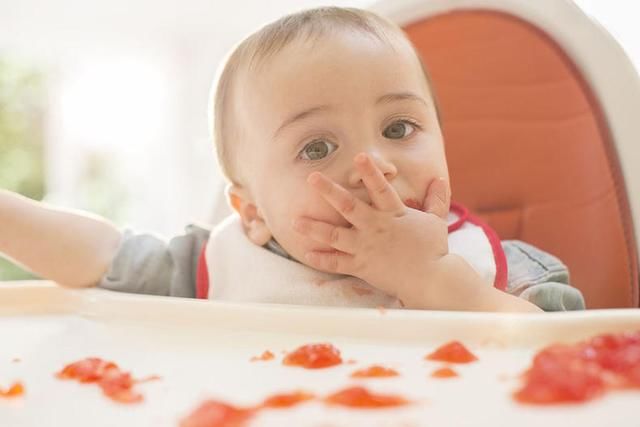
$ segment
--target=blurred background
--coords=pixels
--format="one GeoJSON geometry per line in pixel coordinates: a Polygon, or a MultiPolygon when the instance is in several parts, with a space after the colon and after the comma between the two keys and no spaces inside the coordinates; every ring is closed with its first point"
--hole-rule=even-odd
{"type": "MultiPolygon", "coordinates": [[[[221,208],[214,205],[214,196],[222,184],[208,132],[207,108],[211,83],[220,62],[232,46],[257,27],[284,14],[305,8],[322,5],[366,7],[372,0],[333,1],[329,3],[315,0],[238,0],[234,1],[202,0],[56,0],[0,0],[0,187],[61,206],[89,210],[110,219],[120,226],[152,231],[168,236],[178,233],[190,222],[210,220],[212,212],[221,208]]],[[[640,65],[640,30],[633,9],[634,3],[621,0],[576,0],[577,4],[607,28],[626,50],[636,65],[640,65]]],[[[0,280],[28,278],[29,274],[0,259],[0,280]]]]}

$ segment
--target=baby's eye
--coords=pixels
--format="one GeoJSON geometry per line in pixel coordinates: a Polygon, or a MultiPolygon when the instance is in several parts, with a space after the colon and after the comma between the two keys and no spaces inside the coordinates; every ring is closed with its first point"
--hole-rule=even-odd
{"type": "Polygon", "coordinates": [[[407,121],[401,120],[403,121],[397,121],[388,126],[383,132],[383,136],[390,139],[401,139],[406,137],[412,134],[416,129],[416,125],[407,121]]]}
{"type": "Polygon", "coordinates": [[[306,145],[300,152],[298,156],[300,159],[313,161],[314,160],[320,160],[324,158],[333,152],[337,147],[336,145],[330,142],[323,140],[314,140],[306,145]]]}

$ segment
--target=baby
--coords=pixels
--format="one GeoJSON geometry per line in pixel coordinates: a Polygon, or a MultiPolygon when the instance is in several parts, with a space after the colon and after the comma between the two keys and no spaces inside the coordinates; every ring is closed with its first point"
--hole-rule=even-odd
{"type": "Polygon", "coordinates": [[[222,170],[229,182],[229,199],[236,213],[212,231],[194,226],[168,243],[151,235],[121,232],[103,219],[55,209],[0,191],[0,251],[38,274],[70,287],[97,286],[118,291],[226,300],[300,304],[494,311],[527,311],[581,309],[585,304],[579,291],[569,285],[567,268],[556,258],[520,241],[498,242],[495,233],[460,206],[450,203],[449,178],[437,108],[425,69],[410,42],[396,25],[368,11],[332,7],[308,10],[281,18],[251,35],[234,49],[218,78],[213,105],[213,133],[222,170]]]}

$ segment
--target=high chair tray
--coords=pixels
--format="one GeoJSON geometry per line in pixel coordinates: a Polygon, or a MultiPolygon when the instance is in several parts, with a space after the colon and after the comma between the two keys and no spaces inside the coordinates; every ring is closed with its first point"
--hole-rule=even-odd
{"type": "Polygon", "coordinates": [[[98,290],[68,290],[46,282],[0,283],[0,390],[19,380],[25,385],[25,395],[14,399],[0,398],[0,426],[175,426],[205,399],[215,399],[242,406],[256,405],[273,393],[304,390],[322,397],[350,385],[363,385],[375,392],[401,395],[414,403],[395,409],[358,410],[330,407],[317,400],[288,409],[261,411],[248,426],[519,426],[639,426],[640,391],[613,391],[589,402],[571,405],[531,406],[514,402],[512,394],[520,384],[519,375],[529,366],[534,353],[546,345],[558,342],[573,343],[599,334],[640,330],[640,310],[604,310],[570,313],[520,314],[425,312],[398,310],[318,308],[294,306],[241,304],[124,294],[98,290]],[[136,385],[135,389],[144,395],[144,402],[136,404],[116,403],[106,397],[96,385],[60,380],[55,375],[67,364],[91,356],[113,361],[136,378],[158,375],[161,379],[136,385]],[[338,348],[347,363],[326,369],[309,370],[282,365],[283,353],[306,343],[329,342],[338,348]],[[429,375],[444,364],[425,360],[424,356],[442,344],[455,339],[463,342],[480,360],[474,363],[452,366],[461,376],[450,379],[435,379],[429,375]],[[357,380],[349,377],[354,370],[377,363],[399,371],[400,377],[357,380]],[[249,361],[268,349],[276,358],[269,361],[249,361]]]}

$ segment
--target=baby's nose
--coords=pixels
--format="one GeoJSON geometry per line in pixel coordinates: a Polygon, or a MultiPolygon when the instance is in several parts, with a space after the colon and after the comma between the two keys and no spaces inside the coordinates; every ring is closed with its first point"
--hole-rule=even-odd
{"type": "MultiPolygon", "coordinates": [[[[397,169],[393,161],[378,153],[367,153],[368,157],[371,159],[374,166],[388,181],[392,181],[397,176],[397,169]]],[[[359,169],[353,165],[348,181],[351,187],[360,187],[364,186],[363,177],[359,169]]]]}

